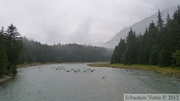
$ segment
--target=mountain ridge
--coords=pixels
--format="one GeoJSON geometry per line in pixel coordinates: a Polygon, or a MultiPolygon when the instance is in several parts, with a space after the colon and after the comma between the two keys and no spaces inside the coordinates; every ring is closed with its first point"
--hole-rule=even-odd
{"type": "MultiPolygon", "coordinates": [[[[124,39],[125,39],[128,34],[128,33],[131,27],[134,31],[135,31],[137,35],[141,33],[142,34],[144,34],[145,30],[149,25],[152,21],[156,23],[157,21],[157,15],[159,14],[155,13],[154,14],[141,20],[140,21],[133,24],[132,26],[126,27],[122,29],[112,38],[108,41],[103,44],[104,47],[110,48],[114,48],[119,42],[121,38],[124,39]]],[[[170,17],[171,15],[171,18],[178,6],[179,5],[177,5],[175,6],[173,6],[169,8],[165,9],[161,11],[163,20],[164,20],[165,23],[166,21],[167,13],[169,13],[170,17]]]]}

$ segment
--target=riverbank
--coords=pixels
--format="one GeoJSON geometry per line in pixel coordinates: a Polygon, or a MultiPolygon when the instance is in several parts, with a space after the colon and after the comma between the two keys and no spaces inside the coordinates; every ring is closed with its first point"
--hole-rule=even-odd
{"type": "MultiPolygon", "coordinates": [[[[37,62],[34,62],[30,63],[25,63],[17,65],[18,68],[24,67],[28,67],[35,66],[45,65],[58,64],[65,64],[63,63],[70,64],[74,63],[72,64],[77,63],[82,63],[83,65],[84,62],[49,62],[43,63],[37,62]]],[[[85,63],[86,63],[87,62],[85,62],[85,63]]]]}
{"type": "Polygon", "coordinates": [[[12,76],[5,75],[2,77],[0,77],[0,83],[11,79],[14,77],[12,76]]]}
{"type": "MultiPolygon", "coordinates": [[[[45,63],[42,63],[34,62],[32,63],[28,64],[30,63],[26,63],[18,65],[16,66],[19,68],[23,67],[36,66],[45,64],[45,63]]],[[[0,78],[0,83],[11,79],[15,77],[14,76],[4,75],[1,77],[0,78]]],[[[47,64],[49,63],[46,63],[46,65],[47,64]]]]}
{"type": "Polygon", "coordinates": [[[179,68],[175,68],[173,69],[170,67],[162,67],[156,66],[142,65],[130,65],[116,64],[101,63],[97,63],[93,64],[88,64],[88,66],[99,67],[108,67],[115,68],[130,69],[136,69],[145,70],[149,70],[164,74],[166,74],[180,77],[180,69],[179,68]]]}
{"type": "Polygon", "coordinates": [[[34,63],[25,63],[17,65],[18,68],[24,67],[35,66],[46,64],[44,63],[34,62],[32,62],[34,63]]]}
{"type": "Polygon", "coordinates": [[[60,64],[58,63],[54,63],[50,62],[44,63],[36,62],[32,62],[34,63],[25,63],[17,65],[18,68],[24,67],[37,66],[43,65],[56,64],[60,64]]]}

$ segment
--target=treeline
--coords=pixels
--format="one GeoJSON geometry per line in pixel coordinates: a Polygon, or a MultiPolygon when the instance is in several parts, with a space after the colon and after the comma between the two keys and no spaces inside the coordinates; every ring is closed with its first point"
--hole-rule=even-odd
{"type": "Polygon", "coordinates": [[[0,76],[7,75],[14,75],[18,72],[16,71],[17,67],[17,64],[29,63],[38,62],[44,63],[49,62],[59,62],[57,63],[64,62],[96,62],[109,61],[111,57],[113,50],[104,48],[102,47],[91,46],[74,44],[67,44],[63,45],[59,44],[52,45],[42,44],[41,43],[36,41],[30,40],[24,37],[22,38],[17,30],[17,29],[12,23],[5,31],[3,27],[2,26],[2,30],[0,30],[0,76]]]}
{"type": "Polygon", "coordinates": [[[7,30],[4,30],[3,26],[1,31],[0,29],[0,76],[7,75],[13,75],[17,73],[16,68],[17,63],[18,65],[18,59],[22,51],[22,42],[19,32],[18,32],[16,27],[12,24],[9,26],[8,26],[7,30]]]}
{"type": "Polygon", "coordinates": [[[111,57],[113,50],[111,50],[101,47],[89,46],[85,45],[71,44],[67,44],[63,45],[59,44],[52,45],[42,44],[39,42],[27,39],[28,38],[23,38],[23,44],[24,50],[20,57],[19,62],[20,63],[26,63],[39,62],[43,63],[50,62],[88,62],[105,61],[109,61],[111,57]]]}
{"type": "Polygon", "coordinates": [[[149,26],[146,30],[145,28],[145,32],[142,36],[141,34],[137,35],[135,33],[131,28],[126,39],[120,39],[120,40],[119,44],[115,47],[115,49],[111,58],[111,63],[121,63],[126,65],[135,64],[153,65],[157,65],[162,67],[167,66],[172,66],[172,67],[176,66],[180,66],[180,8],[178,5],[178,8],[173,15],[172,19],[169,14],[167,14],[166,25],[164,22],[162,18],[161,17],[161,13],[162,12],[158,11],[158,20],[156,25],[153,21],[149,26]]]}

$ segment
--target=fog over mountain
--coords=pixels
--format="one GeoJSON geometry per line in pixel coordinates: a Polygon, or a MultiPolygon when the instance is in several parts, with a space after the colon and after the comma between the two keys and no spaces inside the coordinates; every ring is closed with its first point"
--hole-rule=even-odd
{"type": "MultiPolygon", "coordinates": [[[[146,28],[149,26],[150,22],[152,22],[152,21],[156,23],[157,22],[157,18],[158,14],[156,13],[154,14],[149,17],[145,18],[142,20],[136,23],[129,27],[124,28],[119,32],[111,39],[102,45],[109,48],[113,48],[119,43],[120,39],[120,38],[125,39],[128,34],[129,30],[130,32],[130,28],[131,28],[135,31],[137,35],[140,34],[144,34],[146,28]]],[[[175,10],[177,10],[178,5],[176,5],[174,6],[169,8],[161,11],[162,15],[162,19],[163,17],[165,24],[166,22],[167,14],[169,13],[172,18],[173,13],[174,15],[175,10]]]]}
{"type": "Polygon", "coordinates": [[[0,26],[4,26],[5,28],[12,23],[18,28],[18,30],[22,35],[32,39],[37,40],[43,43],[51,44],[58,43],[75,43],[86,44],[99,45],[109,40],[117,33],[126,26],[128,27],[144,18],[156,13],[158,9],[165,9],[180,3],[180,0],[0,0],[0,26]]]}

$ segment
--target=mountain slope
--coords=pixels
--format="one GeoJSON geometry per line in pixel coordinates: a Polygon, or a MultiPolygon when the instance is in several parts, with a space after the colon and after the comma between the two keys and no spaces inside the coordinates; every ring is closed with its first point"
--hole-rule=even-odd
{"type": "MultiPolygon", "coordinates": [[[[157,21],[157,16],[158,14],[156,13],[151,16],[146,18],[145,18],[142,20],[138,22],[127,28],[124,28],[111,39],[103,44],[104,47],[110,48],[114,48],[119,42],[121,38],[124,39],[125,39],[128,34],[128,33],[131,27],[136,33],[136,34],[140,34],[141,33],[142,35],[145,31],[145,30],[149,25],[151,21],[152,23],[152,21],[156,23],[157,21]]],[[[177,8],[177,6],[174,6],[172,7],[161,11],[162,15],[162,17],[164,20],[165,21],[166,21],[167,13],[169,13],[171,17],[177,8]]]]}

